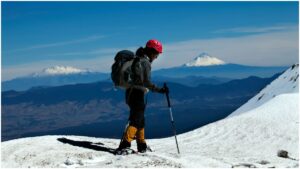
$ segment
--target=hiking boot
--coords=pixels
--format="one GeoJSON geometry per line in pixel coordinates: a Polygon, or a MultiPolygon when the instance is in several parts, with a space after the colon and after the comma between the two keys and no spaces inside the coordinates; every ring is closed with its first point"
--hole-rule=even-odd
{"type": "Polygon", "coordinates": [[[148,147],[146,143],[137,143],[137,148],[139,153],[144,153],[148,151],[152,152],[153,151],[149,148],[151,147],[148,147]]]}
{"type": "Polygon", "coordinates": [[[127,141],[124,139],[123,139],[120,144],[118,148],[116,149],[120,150],[124,149],[129,148],[131,147],[131,143],[127,141]]]}

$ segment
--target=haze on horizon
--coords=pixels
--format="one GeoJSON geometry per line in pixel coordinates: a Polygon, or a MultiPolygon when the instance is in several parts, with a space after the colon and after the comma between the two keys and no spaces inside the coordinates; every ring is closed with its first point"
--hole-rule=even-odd
{"type": "Polygon", "coordinates": [[[2,81],[40,71],[46,68],[58,65],[105,72],[110,72],[110,67],[117,51],[124,49],[134,50],[143,45],[148,39],[155,38],[163,42],[164,52],[153,64],[153,69],[167,68],[182,65],[190,61],[201,53],[205,52],[228,63],[261,66],[289,66],[295,63],[299,63],[299,43],[298,2],[2,2],[2,70],[2,81]]]}

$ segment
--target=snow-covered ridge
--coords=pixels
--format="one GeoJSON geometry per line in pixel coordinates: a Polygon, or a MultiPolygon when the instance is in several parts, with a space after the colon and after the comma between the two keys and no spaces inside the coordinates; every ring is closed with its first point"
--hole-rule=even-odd
{"type": "Polygon", "coordinates": [[[215,57],[211,56],[207,53],[202,53],[198,56],[192,61],[188,63],[184,64],[184,66],[188,67],[203,66],[220,65],[226,64],[225,62],[215,57]]]}
{"type": "Polygon", "coordinates": [[[39,76],[56,75],[65,75],[72,74],[85,73],[90,71],[87,69],[81,69],[69,66],[54,66],[52,67],[43,69],[42,71],[38,73],[34,73],[33,76],[39,76]]]}
{"type": "Polygon", "coordinates": [[[251,99],[245,104],[239,108],[227,117],[230,117],[244,113],[250,110],[260,106],[262,105],[273,98],[281,94],[292,93],[299,93],[299,64],[295,64],[287,70],[271,83],[268,85],[262,90],[254,97],[251,99]]]}

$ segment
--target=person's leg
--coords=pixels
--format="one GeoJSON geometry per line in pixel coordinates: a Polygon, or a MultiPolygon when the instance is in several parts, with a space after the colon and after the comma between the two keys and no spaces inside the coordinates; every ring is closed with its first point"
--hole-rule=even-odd
{"type": "MultiPolygon", "coordinates": [[[[144,96],[144,92],[138,89],[132,89],[126,91],[126,100],[128,105],[130,109],[129,123],[129,127],[127,128],[120,145],[119,148],[126,148],[131,146],[130,142],[135,139],[138,138],[137,133],[138,129],[143,129],[145,125],[144,111],[145,109],[144,96]]],[[[138,142],[138,148],[141,147],[145,146],[144,139],[144,130],[141,130],[138,134],[140,139],[138,142]]]]}
{"type": "Polygon", "coordinates": [[[136,139],[138,143],[146,143],[145,138],[145,129],[143,128],[138,128],[137,131],[136,135],[136,139]]]}
{"type": "Polygon", "coordinates": [[[144,112],[145,108],[144,97],[144,92],[138,89],[132,89],[132,90],[129,96],[128,97],[128,104],[130,108],[130,115],[129,119],[130,123],[129,124],[137,128],[143,128],[145,124],[144,112]]]}
{"type": "Polygon", "coordinates": [[[136,136],[137,146],[138,152],[146,152],[147,148],[147,145],[145,139],[145,133],[144,128],[139,128],[137,131],[136,136]]]}
{"type": "Polygon", "coordinates": [[[133,141],[134,140],[136,135],[137,129],[136,127],[128,125],[130,126],[127,127],[121,142],[118,148],[119,149],[130,148],[131,146],[131,141],[133,141]]]}

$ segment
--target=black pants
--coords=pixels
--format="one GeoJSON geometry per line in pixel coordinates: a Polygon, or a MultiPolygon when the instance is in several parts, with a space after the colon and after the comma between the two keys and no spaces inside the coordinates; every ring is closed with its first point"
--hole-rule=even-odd
{"type": "Polygon", "coordinates": [[[133,88],[130,88],[126,90],[126,102],[128,105],[130,109],[130,113],[129,120],[130,121],[129,125],[131,125],[137,128],[144,128],[145,124],[145,119],[144,115],[145,107],[144,97],[144,93],[142,90],[133,88]]]}

